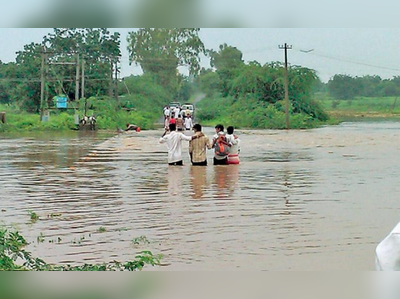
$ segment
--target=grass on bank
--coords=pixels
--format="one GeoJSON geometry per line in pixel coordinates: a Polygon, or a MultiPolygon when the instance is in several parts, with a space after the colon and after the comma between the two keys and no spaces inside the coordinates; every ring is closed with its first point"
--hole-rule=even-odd
{"type": "MultiPolygon", "coordinates": [[[[80,100],[79,106],[76,106],[77,110],[70,109],[66,110],[60,109],[51,109],[50,114],[49,121],[44,122],[40,121],[40,115],[21,111],[14,105],[0,105],[0,111],[6,112],[6,124],[0,123],[0,132],[36,131],[44,131],[48,130],[59,131],[76,129],[75,118],[75,113],[78,113],[81,119],[84,113],[84,100],[80,100]]],[[[119,128],[125,128],[127,123],[135,124],[144,129],[152,129],[159,115],[154,112],[156,108],[145,109],[141,110],[137,109],[132,105],[132,108],[117,107],[115,100],[91,98],[87,100],[87,116],[96,115],[96,125],[97,129],[112,130],[119,128]]]]}
{"type": "Polygon", "coordinates": [[[340,116],[368,116],[387,117],[391,117],[400,116],[400,97],[357,97],[353,99],[349,100],[345,100],[335,99],[329,97],[325,95],[319,96],[319,97],[324,109],[331,115],[340,116]]]}

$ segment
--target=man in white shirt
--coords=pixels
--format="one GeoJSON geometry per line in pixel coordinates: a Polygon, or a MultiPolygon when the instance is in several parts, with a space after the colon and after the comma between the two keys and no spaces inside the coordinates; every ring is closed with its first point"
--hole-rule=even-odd
{"type": "Polygon", "coordinates": [[[177,166],[178,165],[183,165],[182,154],[182,142],[183,140],[187,141],[191,141],[191,140],[196,138],[195,136],[191,137],[192,136],[187,136],[180,132],[176,132],[176,124],[170,124],[169,126],[170,132],[168,135],[166,130],[163,135],[159,140],[159,143],[167,143],[168,151],[168,164],[171,165],[177,166]]]}
{"type": "Polygon", "coordinates": [[[181,107],[179,106],[175,108],[175,114],[177,118],[180,114],[181,116],[181,107]]]}
{"type": "Polygon", "coordinates": [[[191,130],[193,128],[193,124],[192,119],[190,115],[188,115],[185,119],[185,129],[187,130],[191,130]]]}
{"type": "Polygon", "coordinates": [[[166,106],[163,111],[164,115],[164,118],[166,118],[170,117],[171,110],[170,112],[169,106],[166,106]]]}

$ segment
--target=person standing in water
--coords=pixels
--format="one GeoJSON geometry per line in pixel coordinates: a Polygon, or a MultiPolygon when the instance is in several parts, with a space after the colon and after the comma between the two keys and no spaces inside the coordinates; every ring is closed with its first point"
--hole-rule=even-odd
{"type": "Polygon", "coordinates": [[[193,126],[193,124],[192,119],[190,114],[188,115],[187,116],[184,121],[185,125],[185,129],[187,130],[191,130],[193,126]]]}
{"type": "Polygon", "coordinates": [[[215,130],[216,134],[213,137],[213,142],[211,147],[215,149],[214,160],[214,165],[227,165],[228,163],[227,158],[229,154],[229,147],[232,145],[226,140],[226,136],[224,130],[224,126],[220,124],[219,124],[215,126],[215,130]]]}
{"type": "Polygon", "coordinates": [[[198,137],[194,140],[190,141],[189,146],[189,151],[191,159],[192,165],[195,166],[207,166],[207,160],[206,151],[207,149],[211,149],[212,147],[209,140],[207,136],[202,133],[202,128],[200,124],[195,124],[193,127],[194,132],[196,137],[198,137]]]}
{"type": "Polygon", "coordinates": [[[167,143],[168,151],[168,164],[175,166],[183,166],[182,151],[182,141],[190,141],[197,138],[196,136],[187,136],[180,132],[176,132],[176,124],[169,124],[169,132],[167,135],[167,129],[159,140],[159,143],[167,143]]]}
{"type": "Polygon", "coordinates": [[[239,158],[240,148],[240,139],[235,135],[234,134],[234,127],[230,125],[227,129],[227,133],[226,136],[227,142],[231,144],[231,146],[229,150],[229,154],[227,158],[227,163],[230,164],[239,164],[240,162],[239,158]]]}
{"type": "Polygon", "coordinates": [[[178,115],[178,118],[176,120],[176,126],[178,131],[184,131],[184,121],[181,117],[181,115],[178,115]]]}

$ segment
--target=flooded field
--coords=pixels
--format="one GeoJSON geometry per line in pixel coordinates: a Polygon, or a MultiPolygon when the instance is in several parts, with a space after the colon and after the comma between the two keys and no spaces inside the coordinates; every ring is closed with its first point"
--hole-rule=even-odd
{"type": "MultiPolygon", "coordinates": [[[[138,251],[145,250],[163,254],[163,266],[149,269],[156,270],[374,270],[374,248],[400,220],[400,158],[400,122],[343,123],[339,126],[300,131],[242,130],[237,132],[242,141],[241,165],[235,166],[212,166],[212,150],[208,153],[209,167],[191,167],[184,143],[184,167],[168,167],[166,146],[157,144],[162,131],[147,131],[111,136],[100,133],[85,134],[73,133],[65,135],[1,136],[0,149],[0,222],[18,228],[31,244],[26,248],[49,263],[88,263],[131,260],[138,251]],[[150,243],[135,245],[132,239],[145,235],[150,243]],[[31,223],[28,211],[33,211],[41,217],[39,221],[31,223]]],[[[206,128],[205,133],[211,138],[214,129],[206,128]]]]}

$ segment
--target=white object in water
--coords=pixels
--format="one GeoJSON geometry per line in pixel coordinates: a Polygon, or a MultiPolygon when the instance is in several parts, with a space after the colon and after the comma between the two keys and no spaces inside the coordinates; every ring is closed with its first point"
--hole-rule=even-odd
{"type": "Polygon", "coordinates": [[[381,271],[400,271],[400,222],[383,241],[377,246],[376,251],[376,270],[381,271]]]}

